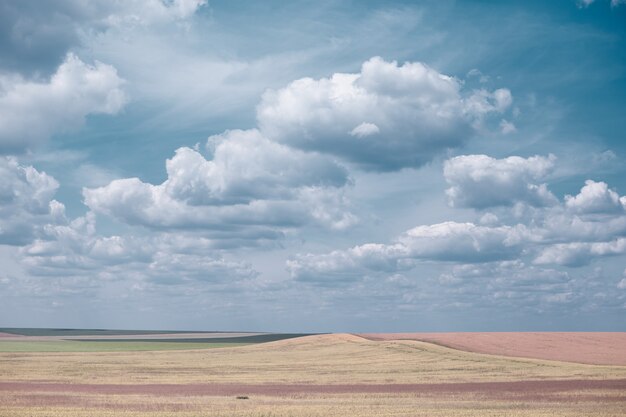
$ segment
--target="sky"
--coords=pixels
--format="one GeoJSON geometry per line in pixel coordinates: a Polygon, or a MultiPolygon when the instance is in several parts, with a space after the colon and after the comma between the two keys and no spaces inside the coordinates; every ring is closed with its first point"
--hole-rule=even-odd
{"type": "Polygon", "coordinates": [[[235,0],[0,1],[0,326],[5,327],[46,327],[314,332],[413,331],[626,331],[626,0],[499,1],[289,1],[248,2],[235,0]]]}

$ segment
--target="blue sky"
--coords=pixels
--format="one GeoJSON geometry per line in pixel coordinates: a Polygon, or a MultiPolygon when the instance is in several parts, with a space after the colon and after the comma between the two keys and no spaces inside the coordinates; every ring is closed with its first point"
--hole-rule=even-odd
{"type": "Polygon", "coordinates": [[[4,326],[323,331],[626,330],[626,48],[626,3],[616,0],[494,2],[478,1],[347,2],[329,1],[263,2],[182,0],[0,2],[0,323],[4,326]]]}

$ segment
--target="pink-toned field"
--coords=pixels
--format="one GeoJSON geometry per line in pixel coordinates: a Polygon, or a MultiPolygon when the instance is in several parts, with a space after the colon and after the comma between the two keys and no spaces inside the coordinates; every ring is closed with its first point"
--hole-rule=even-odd
{"type": "Polygon", "coordinates": [[[626,379],[612,380],[562,380],[459,383],[383,384],[226,384],[71,384],[20,382],[14,383],[0,383],[0,395],[6,408],[0,407],[0,416],[78,416],[87,411],[90,415],[107,416],[130,413],[139,416],[197,416],[201,415],[220,416],[308,416],[429,416],[433,415],[472,416],[499,415],[524,416],[621,416],[626,410],[626,379]]]}
{"type": "Polygon", "coordinates": [[[465,351],[488,354],[570,362],[601,365],[626,365],[626,332],[496,332],[487,332],[481,333],[465,332],[463,333],[396,333],[362,334],[362,336],[371,340],[414,340],[438,344],[444,346],[465,351]]]}
{"type": "Polygon", "coordinates": [[[78,384],[27,382],[0,383],[0,391],[21,392],[54,393],[58,395],[78,394],[127,395],[147,395],[176,397],[181,396],[235,396],[239,395],[286,396],[314,394],[411,394],[419,396],[440,396],[466,394],[479,394],[486,399],[508,399],[540,401],[561,401],[564,394],[574,392],[584,392],[588,394],[577,398],[582,401],[591,401],[607,397],[603,393],[601,397],[596,394],[611,391],[620,395],[609,398],[614,401],[626,401],[626,379],[608,379],[606,380],[556,380],[452,383],[380,384],[248,384],[244,383],[180,384],[78,384]]]}

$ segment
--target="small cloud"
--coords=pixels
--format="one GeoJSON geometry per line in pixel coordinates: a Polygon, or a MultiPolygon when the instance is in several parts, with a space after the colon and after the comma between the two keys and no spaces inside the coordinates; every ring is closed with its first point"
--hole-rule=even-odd
{"type": "Polygon", "coordinates": [[[567,303],[572,301],[573,299],[573,295],[570,291],[566,293],[562,293],[552,294],[545,297],[546,301],[549,303],[567,303]]]}
{"type": "Polygon", "coordinates": [[[480,223],[481,225],[492,226],[497,225],[499,221],[498,217],[494,213],[488,212],[483,215],[480,219],[480,223]]]}
{"type": "Polygon", "coordinates": [[[197,9],[207,4],[207,0],[174,0],[169,7],[174,13],[178,18],[183,19],[187,18],[195,13],[197,9]]]}
{"type": "MultiPolygon", "coordinates": [[[[585,8],[592,4],[596,0],[578,0],[578,7],[581,8],[585,8]]],[[[612,2],[614,1],[616,0],[612,0],[612,2]]]]}
{"type": "Polygon", "coordinates": [[[617,288],[622,289],[626,289],[626,268],[623,273],[623,277],[619,283],[617,284],[617,288]]]}
{"type": "Polygon", "coordinates": [[[593,162],[598,164],[605,163],[613,161],[617,159],[617,155],[611,150],[606,150],[606,151],[599,153],[594,153],[592,159],[593,157],[593,162]]]}
{"type": "Polygon", "coordinates": [[[454,274],[448,273],[444,273],[439,276],[438,280],[441,285],[445,285],[450,286],[460,284],[463,280],[459,277],[454,274]]]}
{"type": "MultiPolygon", "coordinates": [[[[596,0],[577,0],[577,4],[579,8],[586,8],[590,6],[591,4],[595,3],[596,0]]],[[[616,7],[622,4],[626,4],[626,0],[611,0],[610,5],[611,3],[611,7],[616,7]]]]}
{"type": "Polygon", "coordinates": [[[480,83],[484,83],[483,84],[488,82],[490,78],[489,76],[483,74],[480,70],[476,69],[471,69],[467,74],[467,78],[473,77],[477,77],[480,83]]]}
{"type": "Polygon", "coordinates": [[[115,173],[109,170],[90,163],[84,163],[74,170],[73,177],[73,182],[78,185],[89,187],[97,187],[105,185],[109,183],[118,177],[115,173]]]}
{"type": "Polygon", "coordinates": [[[575,196],[565,195],[565,206],[569,209],[577,213],[587,214],[592,213],[623,213],[626,209],[626,196],[621,196],[615,191],[610,189],[606,183],[602,182],[596,182],[592,180],[587,180],[584,187],[582,187],[579,194],[575,196]]]}
{"type": "Polygon", "coordinates": [[[359,138],[365,137],[377,134],[381,131],[378,126],[372,123],[368,123],[364,122],[354,128],[350,133],[351,136],[355,136],[359,138]]]}
{"type": "Polygon", "coordinates": [[[517,130],[514,124],[504,119],[502,119],[500,123],[500,129],[503,134],[507,134],[512,133],[517,131],[517,130]]]}

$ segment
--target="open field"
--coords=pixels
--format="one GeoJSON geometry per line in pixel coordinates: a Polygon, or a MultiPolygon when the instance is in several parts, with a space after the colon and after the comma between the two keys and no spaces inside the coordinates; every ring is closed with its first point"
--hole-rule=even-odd
{"type": "Polygon", "coordinates": [[[3,400],[0,410],[1,416],[93,416],[98,417],[129,416],[189,417],[214,416],[282,417],[329,416],[490,416],[624,416],[624,399],[618,390],[608,390],[583,390],[576,392],[558,392],[543,396],[501,395],[486,396],[483,392],[399,393],[367,393],[327,394],[305,393],[279,396],[263,395],[250,395],[248,399],[238,399],[234,396],[180,395],[167,395],[135,394],[131,395],[91,394],[67,394],[35,392],[22,396],[18,393],[1,393],[3,400]]]}
{"type": "Polygon", "coordinates": [[[55,381],[71,383],[187,383],[248,383],[275,384],[279,383],[332,384],[368,384],[450,382],[509,381],[551,379],[626,379],[626,366],[601,366],[505,357],[466,352],[418,341],[373,341],[347,334],[310,336],[233,348],[135,352],[83,353],[62,352],[58,353],[8,352],[0,355],[0,381],[55,381]]]}
{"type": "Polygon", "coordinates": [[[479,333],[465,332],[463,333],[400,333],[366,334],[360,335],[371,340],[414,340],[438,344],[456,349],[472,352],[517,357],[564,361],[602,365],[626,365],[626,333],[622,332],[488,332],[479,333]]]}
{"type": "Polygon", "coordinates": [[[253,345],[208,349],[132,352],[6,352],[0,353],[0,416],[259,416],[619,416],[626,414],[626,366],[593,365],[489,355],[458,350],[415,340],[371,340],[347,334],[309,336],[253,345]]]}

